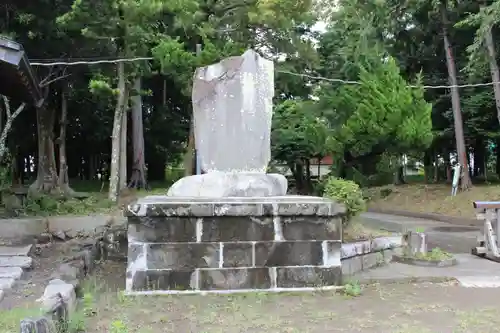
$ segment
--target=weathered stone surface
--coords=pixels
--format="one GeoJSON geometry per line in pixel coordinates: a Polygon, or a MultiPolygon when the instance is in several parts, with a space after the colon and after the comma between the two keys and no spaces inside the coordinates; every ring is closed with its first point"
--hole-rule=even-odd
{"type": "Polygon", "coordinates": [[[331,218],[319,217],[312,215],[314,216],[299,216],[288,218],[282,218],[283,237],[287,240],[340,240],[341,238],[342,223],[340,218],[330,217],[331,218]]]}
{"type": "Polygon", "coordinates": [[[151,290],[190,290],[196,287],[191,285],[192,275],[195,274],[194,270],[149,270],[147,271],[136,271],[132,278],[132,290],[136,291],[151,290]]]}
{"type": "Polygon", "coordinates": [[[253,259],[253,250],[254,250],[252,242],[237,242],[233,243],[223,243],[223,267],[250,267],[254,266],[253,259]]]}
{"type": "Polygon", "coordinates": [[[79,283],[79,279],[83,278],[83,266],[81,272],[79,267],[76,264],[64,263],[59,265],[56,271],[51,274],[51,279],[54,280],[58,279],[73,285],[74,287],[78,287],[79,283]]]}
{"type": "Polygon", "coordinates": [[[197,69],[194,75],[192,93],[195,141],[200,157],[202,169],[207,172],[216,171],[222,171],[226,172],[239,171],[265,172],[270,159],[270,139],[272,116],[272,99],[274,95],[274,62],[262,58],[254,50],[248,50],[241,56],[227,58],[218,63],[205,67],[197,69]]]}
{"type": "Polygon", "coordinates": [[[216,243],[178,243],[174,244],[147,244],[147,269],[189,269],[209,267],[219,267],[220,248],[220,244],[216,243]]]}
{"type": "Polygon", "coordinates": [[[199,273],[199,279],[200,277],[199,285],[201,290],[227,290],[250,289],[267,289],[271,288],[271,280],[268,268],[224,268],[222,269],[201,269],[199,273]]]}
{"type": "Polygon", "coordinates": [[[11,278],[17,280],[21,278],[23,274],[23,269],[19,267],[0,267],[0,278],[11,278]]]}
{"type": "Polygon", "coordinates": [[[213,198],[234,197],[259,197],[282,196],[286,194],[287,190],[287,180],[282,174],[242,173],[234,173],[210,172],[210,173],[185,177],[179,180],[170,187],[167,193],[168,196],[181,197],[209,197],[213,198]]]}
{"type": "Polygon", "coordinates": [[[206,198],[146,197],[130,207],[127,213],[129,222],[128,237],[129,244],[126,287],[128,291],[154,290],[223,290],[285,288],[318,287],[328,285],[338,285],[341,275],[341,217],[345,210],[327,199],[314,197],[206,198]],[[277,279],[282,285],[276,285],[277,279]]]}
{"type": "Polygon", "coordinates": [[[73,285],[62,280],[58,279],[53,279],[55,280],[51,280],[45,289],[43,296],[39,299],[42,304],[42,310],[48,313],[52,313],[58,311],[58,307],[63,306],[66,314],[66,316],[70,316],[75,311],[77,303],[76,295],[75,290],[73,285]]]}
{"type": "MultiPolygon", "coordinates": [[[[344,206],[322,197],[296,196],[252,197],[231,197],[221,198],[187,197],[148,196],[138,200],[135,204],[129,205],[124,214],[129,217],[129,223],[132,223],[130,217],[146,217],[173,216],[184,217],[188,216],[197,217],[222,216],[243,216],[247,215],[258,216],[330,216],[341,217],[345,212],[344,206]]],[[[153,219],[150,221],[140,221],[143,223],[153,223],[157,221],[153,219]]]]}
{"type": "Polygon", "coordinates": [[[34,319],[28,318],[21,320],[20,327],[20,333],[57,333],[58,331],[56,326],[54,322],[51,318],[45,317],[41,317],[34,319]]]}
{"type": "Polygon", "coordinates": [[[18,247],[12,246],[0,246],[0,256],[29,256],[33,248],[33,245],[29,244],[31,245],[23,246],[16,246],[18,247]]]}
{"type": "Polygon", "coordinates": [[[196,225],[197,219],[192,218],[168,217],[145,217],[140,220],[137,218],[130,218],[128,229],[128,242],[192,242],[196,241],[196,225]]]}
{"type": "Polygon", "coordinates": [[[285,266],[318,265],[322,265],[323,261],[323,256],[322,241],[284,241],[282,242],[257,242],[255,245],[255,266],[264,266],[268,267],[285,266]]]}
{"type": "Polygon", "coordinates": [[[201,237],[202,241],[221,241],[225,242],[230,241],[249,241],[270,240],[274,240],[274,226],[271,218],[258,218],[249,216],[247,217],[219,217],[205,218],[203,221],[203,231],[201,237]]]}
{"type": "Polygon", "coordinates": [[[11,289],[15,282],[15,279],[13,278],[0,278],[0,290],[7,290],[11,289]]]}
{"type": "Polygon", "coordinates": [[[342,277],[342,271],[340,266],[327,268],[319,267],[280,267],[276,268],[277,272],[277,287],[284,288],[320,287],[325,286],[336,286],[341,285],[342,277]]]}
{"type": "Polygon", "coordinates": [[[0,267],[16,267],[27,268],[31,268],[33,260],[29,257],[21,256],[17,256],[15,257],[0,257],[0,267]]]}

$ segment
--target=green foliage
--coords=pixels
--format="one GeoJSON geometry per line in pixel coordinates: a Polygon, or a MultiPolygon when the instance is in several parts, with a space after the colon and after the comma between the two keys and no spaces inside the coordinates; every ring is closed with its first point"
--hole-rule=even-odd
{"type": "Polygon", "coordinates": [[[385,151],[396,153],[426,148],[432,141],[432,128],[431,117],[432,105],[425,101],[420,81],[416,83],[415,87],[408,87],[408,83],[401,76],[398,66],[391,56],[384,60],[380,59],[379,63],[374,66],[365,67],[360,65],[360,85],[345,85],[337,91],[331,105],[335,112],[337,118],[345,119],[337,132],[338,138],[353,155],[362,155],[368,153],[378,146],[383,146],[385,151]]]}
{"type": "Polygon", "coordinates": [[[416,259],[432,261],[440,261],[449,259],[453,258],[453,255],[437,247],[435,248],[434,248],[430,251],[426,253],[417,253],[415,256],[416,259]]]}
{"type": "Polygon", "coordinates": [[[293,100],[287,100],[277,105],[274,110],[272,132],[272,150],[274,159],[291,164],[295,161],[303,159],[310,159],[317,156],[323,156],[334,151],[337,145],[336,141],[329,133],[330,129],[327,121],[315,107],[313,103],[293,100]]]}
{"type": "Polygon", "coordinates": [[[350,222],[352,218],[362,212],[366,209],[366,204],[363,195],[363,193],[360,188],[355,182],[335,177],[329,177],[326,182],[324,189],[324,196],[345,205],[346,209],[346,215],[343,224],[346,225],[350,222]]]}
{"type": "Polygon", "coordinates": [[[174,167],[170,167],[170,166],[165,169],[165,180],[167,184],[172,184],[183,177],[184,177],[185,170],[184,168],[174,167]]]}
{"type": "Polygon", "coordinates": [[[360,283],[357,281],[352,281],[345,284],[344,285],[343,293],[345,296],[352,297],[357,297],[361,295],[362,293],[362,289],[360,283]]]}
{"type": "Polygon", "coordinates": [[[25,205],[18,211],[18,215],[39,216],[68,215],[86,215],[101,212],[106,212],[115,206],[108,199],[95,196],[91,196],[85,199],[64,198],[46,195],[41,196],[33,197],[28,196],[25,205]]]}

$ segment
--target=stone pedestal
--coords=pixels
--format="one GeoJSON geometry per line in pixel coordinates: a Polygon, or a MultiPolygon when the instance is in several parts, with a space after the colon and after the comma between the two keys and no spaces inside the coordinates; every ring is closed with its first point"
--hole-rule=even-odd
{"type": "Polygon", "coordinates": [[[126,291],[131,294],[152,293],[194,293],[207,291],[228,292],[259,290],[307,290],[341,284],[341,241],[342,227],[341,218],[345,211],[344,207],[324,198],[295,196],[243,198],[190,198],[159,196],[149,196],[128,207],[128,262],[126,284],[126,291]]]}
{"type": "Polygon", "coordinates": [[[283,175],[279,174],[251,173],[211,172],[210,173],[185,177],[179,180],[170,187],[167,193],[168,196],[183,197],[208,197],[212,198],[233,197],[258,197],[281,196],[286,195],[288,185],[287,180],[283,175]]]}

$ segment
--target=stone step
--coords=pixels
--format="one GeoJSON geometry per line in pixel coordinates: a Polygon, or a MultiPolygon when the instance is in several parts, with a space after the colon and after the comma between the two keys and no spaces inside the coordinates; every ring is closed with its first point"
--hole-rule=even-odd
{"type": "Polygon", "coordinates": [[[29,257],[25,256],[10,256],[12,257],[4,256],[0,256],[0,267],[19,267],[25,269],[31,268],[33,260],[29,257]]]}
{"type": "Polygon", "coordinates": [[[34,245],[28,245],[24,246],[0,246],[0,257],[21,256],[29,256],[32,250],[33,246],[34,245]]]}
{"type": "Polygon", "coordinates": [[[20,267],[0,267],[0,278],[11,278],[16,279],[16,280],[21,278],[23,273],[23,269],[20,267]]]}

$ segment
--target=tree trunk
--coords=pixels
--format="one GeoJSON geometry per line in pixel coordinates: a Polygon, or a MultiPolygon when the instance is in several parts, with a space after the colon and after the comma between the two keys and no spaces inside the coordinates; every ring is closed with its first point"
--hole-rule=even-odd
{"type": "Polygon", "coordinates": [[[146,173],[145,166],[144,143],[143,118],[142,105],[142,98],[140,94],[141,88],[141,79],[140,77],[135,80],[134,86],[134,90],[136,90],[137,95],[132,98],[132,123],[133,161],[132,175],[129,183],[129,187],[138,189],[142,188],[146,188],[146,173]]]}
{"type": "MultiPolygon", "coordinates": [[[[196,161],[196,157],[194,131],[194,115],[192,114],[191,118],[189,136],[187,150],[184,157],[185,177],[193,174],[195,170],[194,169],[196,161]]],[[[196,55],[199,56],[201,55],[201,44],[196,44],[196,55]]]]}
{"type": "Polygon", "coordinates": [[[43,103],[36,111],[37,121],[38,147],[37,177],[34,183],[30,186],[29,191],[32,194],[41,194],[39,193],[49,194],[58,190],[58,176],[55,158],[54,141],[54,134],[53,130],[55,118],[55,114],[54,110],[48,108],[47,103],[43,103]]]}
{"type": "Polygon", "coordinates": [[[121,62],[117,64],[118,88],[119,92],[117,102],[115,109],[112,134],[112,144],[110,168],[109,191],[108,197],[112,201],[116,202],[118,198],[118,193],[120,181],[120,171],[121,139],[122,118],[124,113],[124,109],[126,92],[126,88],[124,64],[121,62]]]}
{"type": "Polygon", "coordinates": [[[119,177],[119,181],[118,194],[127,187],[127,142],[128,108],[128,95],[126,92],[124,100],[125,100],[123,108],[123,112],[121,120],[120,143],[119,177]]]}
{"type": "Polygon", "coordinates": [[[423,164],[424,162],[424,175],[425,183],[430,183],[431,181],[431,176],[430,174],[432,166],[432,162],[430,149],[427,149],[424,153],[423,164]]]}
{"type": "Polygon", "coordinates": [[[474,164],[473,173],[473,177],[484,176],[485,174],[484,166],[485,156],[485,146],[483,138],[478,137],[475,141],[473,158],[474,164]]]}
{"type": "Polygon", "coordinates": [[[491,26],[486,33],[485,42],[487,50],[492,81],[494,82],[493,86],[496,105],[497,113],[497,118],[500,124],[500,73],[497,62],[496,57],[496,52],[492,34],[491,26]]]}
{"type": "Polygon", "coordinates": [[[434,172],[433,181],[434,183],[438,183],[439,181],[439,157],[436,151],[436,149],[434,149],[433,154],[433,162],[434,172]]]}
{"type": "Polygon", "coordinates": [[[184,172],[185,176],[189,176],[193,174],[194,162],[194,127],[192,119],[191,121],[189,135],[187,148],[184,157],[184,168],[185,168],[184,172]]]}
{"type": "Polygon", "coordinates": [[[445,172],[446,182],[451,184],[452,180],[451,166],[450,159],[450,155],[449,151],[445,150],[443,157],[444,161],[445,168],[445,172]]]}
{"type": "Polygon", "coordinates": [[[73,190],[70,188],[69,184],[68,169],[66,151],[66,139],[67,117],[67,91],[68,87],[65,85],[62,92],[61,108],[60,129],[60,134],[58,139],[59,143],[59,172],[58,185],[62,192],[69,195],[73,194],[73,190]]]}
{"type": "Polygon", "coordinates": [[[463,125],[460,102],[460,97],[457,85],[456,69],[451,46],[448,37],[447,27],[448,23],[447,16],[447,5],[446,0],[441,0],[440,12],[441,10],[443,28],[442,29],[445,52],[446,52],[446,59],[451,87],[451,96],[454,119],[455,135],[458,158],[464,172],[462,172],[461,184],[461,188],[463,191],[472,187],[467,160],[463,129],[463,125]]]}
{"type": "MultiPolygon", "coordinates": [[[[6,142],[8,133],[11,131],[12,124],[15,119],[25,108],[25,104],[23,103],[16,109],[14,113],[11,114],[10,103],[9,99],[3,95],[4,106],[6,118],[5,124],[1,130],[0,141],[0,161],[2,161],[7,151],[6,142]]],[[[0,113],[0,123],[2,118],[2,116],[0,113]]]]}

